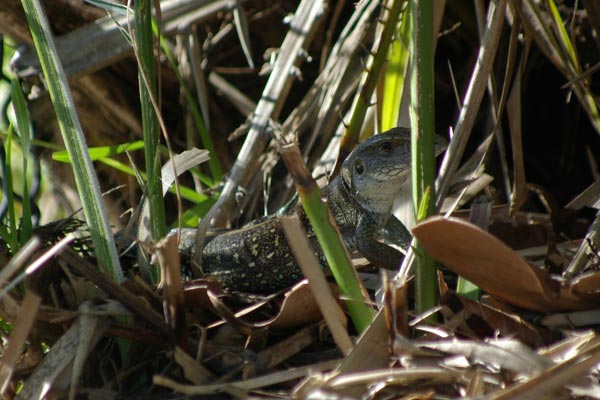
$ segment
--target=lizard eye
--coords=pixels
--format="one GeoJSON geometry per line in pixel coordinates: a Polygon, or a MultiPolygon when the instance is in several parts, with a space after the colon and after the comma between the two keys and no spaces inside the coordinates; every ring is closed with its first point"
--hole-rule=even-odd
{"type": "Polygon", "coordinates": [[[393,148],[393,146],[391,142],[389,141],[383,141],[380,146],[383,151],[387,153],[391,152],[393,148]]]}
{"type": "Polygon", "coordinates": [[[364,163],[360,160],[356,162],[354,166],[355,171],[358,175],[362,175],[364,171],[364,163]]]}

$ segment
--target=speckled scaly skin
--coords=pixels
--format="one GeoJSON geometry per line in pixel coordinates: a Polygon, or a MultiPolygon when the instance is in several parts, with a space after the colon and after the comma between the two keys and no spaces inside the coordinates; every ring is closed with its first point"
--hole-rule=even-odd
{"type": "MultiPolygon", "coordinates": [[[[410,175],[410,130],[405,128],[396,128],[372,137],[359,144],[343,163],[340,174],[323,189],[323,195],[327,200],[349,251],[356,250],[375,265],[386,268],[397,268],[403,257],[401,252],[380,242],[382,230],[386,232],[386,239],[405,247],[410,243],[411,237],[404,225],[391,214],[391,208],[401,185],[410,175]]],[[[303,275],[292,254],[277,216],[270,216],[237,229],[206,238],[202,259],[203,272],[218,279],[227,290],[251,293],[271,293],[292,285],[301,279],[303,275]]],[[[288,212],[298,214],[307,231],[316,254],[326,267],[322,252],[302,207],[298,205],[288,212]]],[[[190,254],[194,236],[193,230],[186,233],[180,245],[180,252],[190,254]]]]}

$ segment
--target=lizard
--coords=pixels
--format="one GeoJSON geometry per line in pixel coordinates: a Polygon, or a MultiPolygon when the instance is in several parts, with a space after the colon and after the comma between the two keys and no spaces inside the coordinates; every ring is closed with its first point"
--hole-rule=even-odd
{"type": "MultiPolygon", "coordinates": [[[[357,251],[373,264],[389,269],[396,269],[404,257],[402,252],[381,242],[383,237],[405,249],[409,245],[412,237],[405,227],[392,213],[392,207],[400,187],[410,176],[410,157],[411,141],[409,128],[395,128],[373,136],[356,146],[343,163],[339,174],[323,188],[322,193],[329,206],[349,252],[357,251]]],[[[274,214],[252,222],[238,229],[207,235],[202,252],[202,273],[217,279],[226,290],[248,293],[267,294],[289,287],[303,278],[302,272],[295,260],[284,233],[278,216],[274,214]]],[[[302,206],[298,204],[287,213],[297,213],[307,232],[315,253],[326,268],[326,263],[318,242],[302,206]]],[[[195,229],[186,229],[181,231],[179,251],[183,259],[189,259],[194,246],[195,229]]],[[[437,155],[443,148],[443,139],[436,138],[435,151],[437,155]]]]}

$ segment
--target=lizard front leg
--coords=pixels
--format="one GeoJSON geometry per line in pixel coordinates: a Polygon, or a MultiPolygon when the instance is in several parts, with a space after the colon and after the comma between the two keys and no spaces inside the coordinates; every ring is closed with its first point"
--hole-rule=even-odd
{"type": "Polygon", "coordinates": [[[402,253],[396,249],[384,244],[379,241],[379,227],[373,219],[364,213],[359,219],[355,232],[356,245],[359,252],[371,262],[376,265],[388,269],[397,269],[404,257],[402,253]]]}
{"type": "Polygon", "coordinates": [[[413,237],[402,222],[392,214],[388,219],[380,233],[383,238],[385,242],[392,243],[400,247],[405,250],[410,246],[413,237]]]}

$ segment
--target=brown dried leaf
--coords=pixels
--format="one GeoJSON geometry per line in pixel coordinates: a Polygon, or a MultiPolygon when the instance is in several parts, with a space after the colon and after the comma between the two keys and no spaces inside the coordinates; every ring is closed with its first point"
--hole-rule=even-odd
{"type": "Polygon", "coordinates": [[[212,381],[214,377],[211,372],[207,370],[204,366],[196,361],[180,348],[176,346],[174,353],[175,362],[180,366],[186,379],[196,385],[206,384],[212,381]]]}
{"type": "MultiPolygon", "coordinates": [[[[303,280],[294,286],[284,294],[284,298],[276,314],[271,318],[252,323],[243,322],[257,329],[268,328],[280,330],[294,329],[312,323],[320,321],[322,317],[315,299],[306,280],[303,280]]],[[[188,308],[201,309],[208,309],[224,318],[239,318],[251,315],[259,310],[264,315],[264,305],[280,297],[279,295],[269,296],[245,308],[234,313],[226,311],[224,315],[219,314],[224,306],[214,299],[222,295],[222,290],[211,282],[197,280],[185,287],[185,303],[188,308]],[[213,299],[209,298],[210,291],[213,299]]],[[[337,297],[338,291],[336,285],[330,285],[331,289],[337,297]]],[[[222,321],[210,325],[210,327],[216,327],[224,322],[222,321]]]]}
{"type": "Polygon", "coordinates": [[[532,324],[521,318],[518,314],[512,313],[496,308],[491,305],[473,301],[464,297],[457,297],[465,309],[484,320],[489,326],[499,333],[501,337],[512,337],[517,339],[523,343],[532,347],[538,347],[544,344],[543,338],[539,331],[532,324]]]}
{"type": "Polygon", "coordinates": [[[515,252],[496,238],[473,225],[458,219],[435,217],[429,219],[413,228],[413,233],[431,255],[456,273],[471,281],[490,294],[510,304],[540,312],[593,308],[595,304],[578,297],[566,286],[560,286],[548,273],[530,265],[515,252]]]}
{"type": "MultiPolygon", "coordinates": [[[[290,329],[299,327],[319,321],[323,318],[319,309],[318,305],[307,281],[305,280],[296,285],[289,291],[285,294],[285,298],[281,306],[281,310],[270,322],[273,329],[290,329]]],[[[338,293],[336,285],[329,284],[331,290],[336,297],[338,293]]]]}
{"type": "Polygon", "coordinates": [[[595,302],[600,302],[600,294],[598,290],[600,287],[600,271],[595,271],[593,272],[587,273],[579,276],[570,281],[570,286],[573,293],[582,298],[595,302]]]}
{"type": "Polygon", "coordinates": [[[19,309],[19,317],[16,321],[7,343],[6,347],[3,352],[2,359],[0,366],[0,382],[1,392],[4,393],[15,369],[15,366],[21,353],[22,347],[28,336],[33,325],[34,320],[41,302],[41,298],[33,291],[28,291],[19,309]]]}
{"type": "Polygon", "coordinates": [[[161,239],[154,248],[161,271],[161,282],[163,290],[163,308],[166,320],[173,332],[178,345],[185,348],[187,341],[187,328],[186,317],[184,307],[184,295],[180,269],[180,261],[178,251],[176,235],[169,235],[165,238],[161,239]]]}

